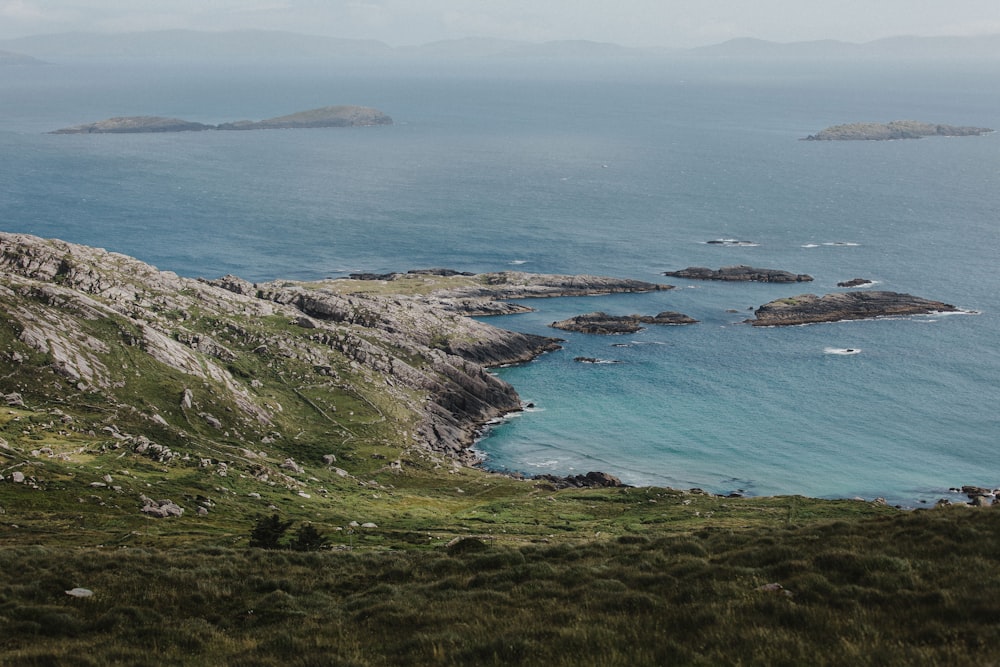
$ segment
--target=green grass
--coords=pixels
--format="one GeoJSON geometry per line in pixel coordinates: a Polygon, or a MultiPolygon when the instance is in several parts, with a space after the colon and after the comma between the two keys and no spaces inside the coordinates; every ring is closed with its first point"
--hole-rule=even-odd
{"type": "Polygon", "coordinates": [[[1000,512],[957,508],[894,514],[887,517],[757,529],[706,528],[689,534],[665,534],[573,543],[509,546],[489,540],[469,541],[470,547],[376,551],[352,549],[315,553],[200,547],[170,549],[124,547],[72,548],[25,546],[0,549],[0,617],[6,630],[0,639],[0,658],[7,664],[185,664],[237,665],[333,664],[714,665],[957,665],[990,664],[1000,650],[1000,585],[995,574],[1000,552],[1000,512]],[[77,586],[93,589],[94,597],[76,600],[63,592],[77,586]],[[761,590],[776,582],[782,590],[761,590]]]}

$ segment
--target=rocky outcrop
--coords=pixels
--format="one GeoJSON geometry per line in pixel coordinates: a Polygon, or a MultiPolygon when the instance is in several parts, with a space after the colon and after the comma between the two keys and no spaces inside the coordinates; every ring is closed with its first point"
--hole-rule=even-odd
{"type": "Polygon", "coordinates": [[[670,290],[674,286],[643,281],[602,276],[575,275],[532,274],[521,272],[507,271],[502,272],[478,274],[475,282],[449,288],[446,293],[448,298],[513,299],[601,295],[607,294],[652,292],[670,290]]]}
{"type": "Polygon", "coordinates": [[[705,267],[690,267],[677,271],[663,272],[665,276],[703,280],[784,283],[799,282],[808,282],[813,280],[812,276],[805,274],[796,274],[781,270],[761,268],[756,268],[744,265],[727,266],[716,270],[705,267]]]}
{"type": "Polygon", "coordinates": [[[171,118],[150,116],[115,117],[100,121],[55,130],[50,134],[129,133],[145,133],[223,130],[298,129],[311,128],[392,125],[392,118],[375,108],[342,105],[325,107],[260,121],[240,121],[211,125],[171,118]]]}
{"type": "Polygon", "coordinates": [[[755,311],[755,319],[747,321],[754,326],[783,326],[848,320],[871,319],[880,317],[913,315],[940,312],[959,312],[955,306],[906,294],[886,291],[871,291],[829,294],[821,297],[810,294],[776,300],[762,306],[755,311]]]}
{"type": "Polygon", "coordinates": [[[863,122],[831,126],[814,135],[807,136],[803,140],[812,141],[877,140],[915,139],[930,136],[976,136],[994,132],[988,128],[927,123],[909,120],[900,120],[887,123],[875,123],[863,122]]]}
{"type": "Polygon", "coordinates": [[[653,316],[646,316],[637,314],[617,316],[598,311],[577,316],[550,324],[552,328],[583,333],[607,335],[634,333],[643,329],[645,325],[651,324],[662,325],[679,325],[696,323],[698,321],[681,313],[670,311],[665,311],[653,316]]]}
{"type": "Polygon", "coordinates": [[[539,481],[546,482],[556,489],[575,488],[616,488],[629,486],[622,483],[620,479],[612,475],[602,472],[588,472],[587,474],[562,477],[548,474],[536,475],[533,479],[539,481]]]}
{"type": "Polygon", "coordinates": [[[874,284],[872,280],[861,278],[856,278],[845,281],[838,282],[836,286],[846,288],[860,287],[869,285],[874,284]]]}

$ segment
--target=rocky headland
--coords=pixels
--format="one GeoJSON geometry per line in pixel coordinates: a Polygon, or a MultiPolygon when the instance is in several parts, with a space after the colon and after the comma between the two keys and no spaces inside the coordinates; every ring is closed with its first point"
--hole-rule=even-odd
{"type": "Polygon", "coordinates": [[[341,105],[324,107],[260,121],[238,121],[214,125],[156,116],[115,117],[100,121],[54,130],[52,134],[129,133],[147,133],[222,130],[297,129],[312,128],[392,125],[392,118],[377,109],[358,106],[341,105]]]}
{"type": "Polygon", "coordinates": [[[993,132],[991,128],[937,124],[908,120],[899,120],[885,123],[861,122],[831,126],[813,135],[806,136],[803,140],[810,141],[884,140],[914,139],[932,136],[977,136],[993,132]]]}
{"type": "MultiPolygon", "coordinates": [[[[541,275],[510,272],[474,275],[437,270],[394,275],[387,291],[379,281],[333,280],[310,283],[287,281],[254,284],[231,275],[211,280],[183,278],[119,254],[54,240],[3,232],[0,236],[0,317],[12,336],[0,356],[3,373],[23,380],[10,388],[23,404],[107,404],[110,411],[132,413],[129,441],[158,455],[201,437],[219,438],[236,452],[292,436],[302,422],[290,419],[289,402],[301,402],[339,433],[354,417],[334,415],[339,402],[392,432],[407,433],[405,445],[469,464],[479,460],[470,449],[484,423],[523,407],[515,389],[486,370],[490,367],[523,362],[559,347],[559,339],[508,331],[468,317],[468,313],[503,312],[506,299],[659,290],[669,286],[603,277],[541,275]]],[[[122,421],[94,424],[94,433],[111,426],[125,439],[122,421]]]]}
{"type": "Polygon", "coordinates": [[[865,292],[835,293],[819,296],[807,294],[771,301],[754,311],[755,319],[747,321],[754,326],[784,326],[897,316],[928,314],[938,312],[960,312],[955,306],[906,294],[887,291],[869,291],[865,292]]]}
{"type": "Polygon", "coordinates": [[[782,283],[807,282],[814,280],[812,276],[805,274],[796,274],[786,271],[774,269],[758,268],[742,265],[723,267],[715,271],[706,267],[690,267],[677,271],[663,272],[664,276],[690,279],[705,280],[759,282],[782,283]]]}
{"type": "Polygon", "coordinates": [[[577,316],[561,321],[553,322],[550,326],[557,329],[582,333],[604,335],[611,335],[635,333],[642,330],[645,325],[681,325],[698,323],[695,319],[681,313],[670,311],[665,311],[653,316],[635,314],[618,316],[600,312],[594,312],[577,316]]]}

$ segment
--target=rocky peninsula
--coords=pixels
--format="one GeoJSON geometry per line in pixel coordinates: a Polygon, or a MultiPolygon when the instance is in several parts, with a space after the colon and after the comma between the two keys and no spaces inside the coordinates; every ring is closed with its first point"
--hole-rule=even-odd
{"type": "MultiPolygon", "coordinates": [[[[394,274],[391,282],[342,279],[308,283],[285,281],[253,284],[232,275],[210,280],[185,278],[105,250],[18,234],[0,233],[0,314],[15,332],[0,366],[26,380],[16,388],[24,403],[100,404],[133,414],[128,428],[146,452],[171,450],[200,437],[224,438],[214,446],[239,450],[292,437],[304,422],[289,406],[299,404],[342,435],[357,430],[353,422],[376,424],[392,439],[405,432],[406,445],[469,464],[479,460],[470,448],[483,424],[522,407],[514,388],[487,371],[489,367],[524,362],[559,347],[558,339],[505,330],[468,317],[469,313],[507,312],[501,303],[507,299],[660,290],[668,286],[625,279],[504,272],[472,275],[441,271],[394,274]]],[[[336,454],[343,456],[353,438],[349,436],[336,454]]],[[[112,424],[100,422],[87,429],[97,432],[112,424]]],[[[121,431],[125,422],[112,422],[121,431]]]]}
{"type": "Polygon", "coordinates": [[[883,317],[915,315],[943,312],[960,312],[955,306],[906,294],[888,291],[870,291],[866,292],[834,293],[821,296],[807,294],[771,301],[754,311],[755,319],[746,321],[755,326],[785,326],[849,320],[871,319],[883,317]]]}
{"type": "Polygon", "coordinates": [[[670,311],[665,311],[653,316],[635,314],[620,316],[610,315],[603,312],[595,312],[577,316],[561,321],[553,322],[550,326],[557,329],[582,333],[605,335],[613,335],[634,333],[642,330],[645,325],[681,325],[698,323],[695,319],[681,313],[670,311]]]}
{"type": "Polygon", "coordinates": [[[831,126],[814,135],[807,136],[802,140],[811,141],[887,140],[912,139],[933,136],[976,136],[992,133],[992,129],[980,127],[946,125],[907,120],[899,120],[885,123],[861,122],[831,126]]]}
{"type": "Polygon", "coordinates": [[[378,110],[367,107],[342,105],[324,107],[260,121],[239,121],[213,125],[172,118],[148,116],[115,117],[96,122],[55,130],[50,134],[154,133],[217,130],[301,129],[310,128],[371,126],[378,125],[392,125],[392,118],[378,110]]]}
{"type": "Polygon", "coordinates": [[[814,280],[812,276],[805,274],[796,274],[781,270],[762,268],[756,268],[744,265],[727,266],[716,270],[705,267],[690,267],[677,271],[663,272],[664,276],[690,279],[705,280],[782,283],[807,282],[814,280]]]}

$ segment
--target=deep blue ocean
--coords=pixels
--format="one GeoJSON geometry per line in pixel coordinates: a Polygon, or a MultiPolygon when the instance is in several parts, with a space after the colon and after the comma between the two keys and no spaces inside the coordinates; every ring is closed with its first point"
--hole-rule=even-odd
{"type": "Polygon", "coordinates": [[[905,119],[1000,128],[1000,65],[747,64],[735,62],[639,61],[599,66],[593,63],[359,67],[355,64],[293,67],[113,66],[98,62],[0,70],[0,228],[107,248],[187,276],[310,279],[428,267],[615,275],[674,284],[679,289],[655,294],[528,301],[538,312],[490,320],[497,326],[566,338],[565,349],[522,366],[496,370],[536,407],[503,422],[478,444],[490,467],[529,473],[573,474],[602,469],[628,482],[732,492],[887,499],[911,507],[950,496],[950,486],[1000,484],[1000,135],[887,142],[799,142],[832,123],[905,119]],[[837,291],[838,280],[872,278],[878,287],[952,303],[978,313],[763,329],[741,324],[753,308],[777,297],[837,291]],[[119,115],[163,115],[210,123],[271,117],[330,104],[373,105],[395,118],[390,127],[314,130],[122,135],[49,135],[50,130],[119,115]],[[554,320],[596,310],[620,314],[679,310],[701,321],[689,327],[651,327],[639,334],[613,338],[568,334],[547,327],[554,320]],[[667,279],[659,274],[693,265],[716,268],[736,263],[812,274],[816,282],[800,285],[726,284],[667,279]],[[574,363],[580,355],[621,363],[574,363]],[[708,244],[715,239],[737,239],[753,245],[708,244]]]}

